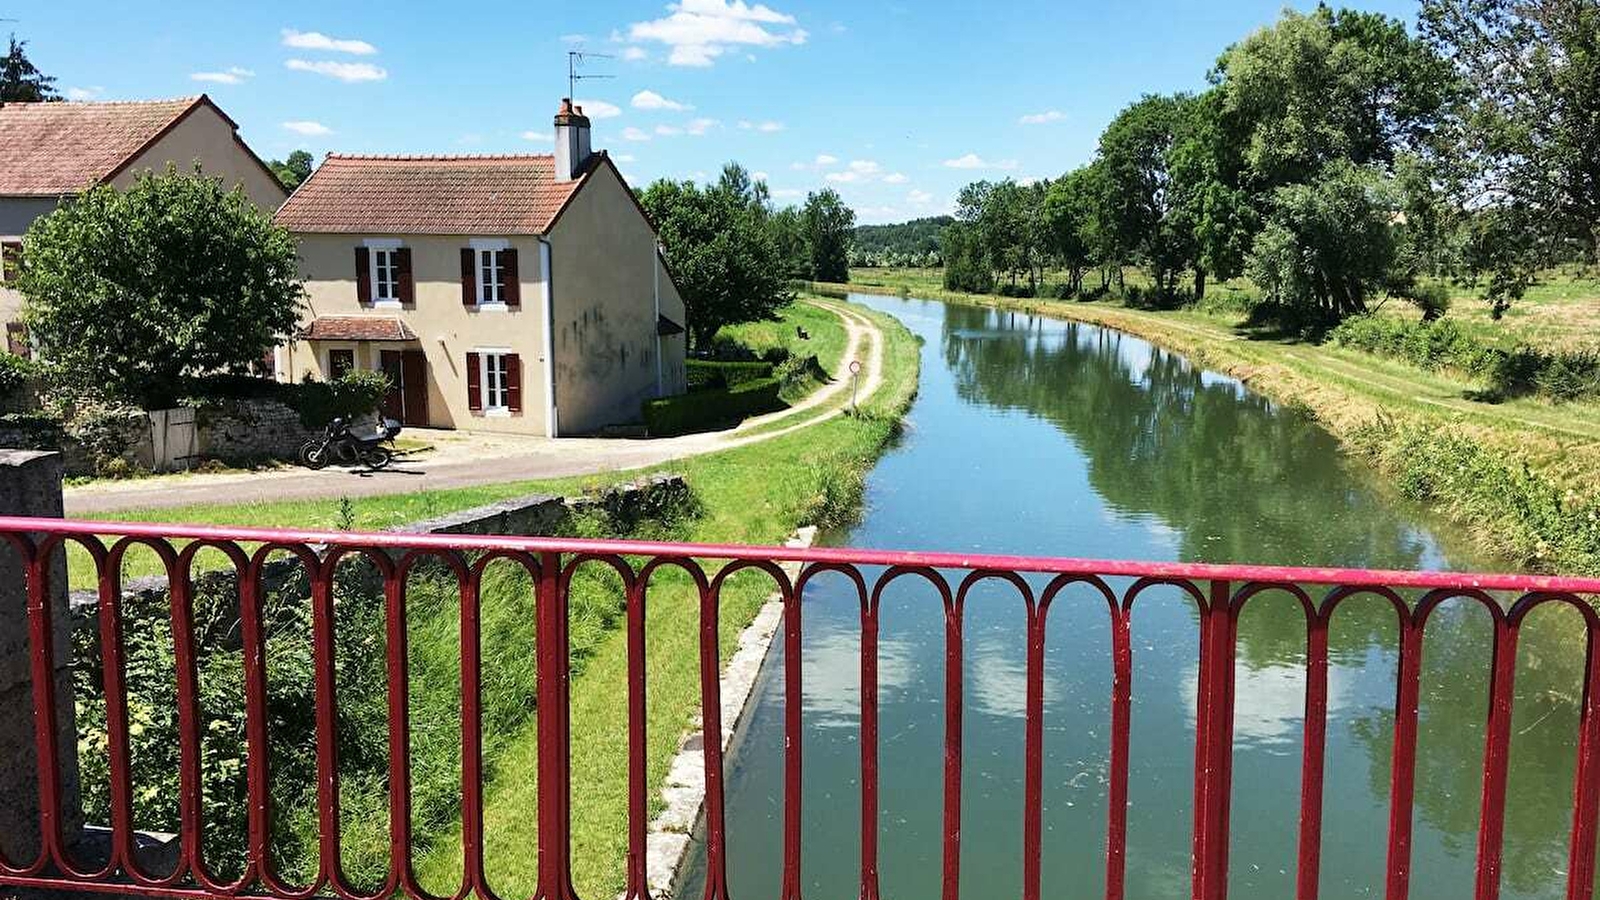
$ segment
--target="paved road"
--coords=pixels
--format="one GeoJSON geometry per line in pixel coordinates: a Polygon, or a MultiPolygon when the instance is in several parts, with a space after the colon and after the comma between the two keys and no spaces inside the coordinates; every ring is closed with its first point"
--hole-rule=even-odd
{"type": "MultiPolygon", "coordinates": [[[[842,415],[843,407],[817,411],[849,389],[849,379],[841,376],[789,409],[744,421],[739,427],[725,431],[654,439],[610,439],[588,438],[489,440],[491,448],[480,454],[471,452],[471,442],[456,441],[457,447],[436,459],[398,460],[385,471],[369,472],[332,468],[319,471],[296,469],[251,473],[169,476],[67,488],[64,499],[66,515],[78,517],[119,510],[175,507],[197,504],[258,502],[333,497],[361,497],[638,469],[691,456],[766,440],[842,415]]],[[[817,302],[840,316],[847,328],[846,360],[859,359],[863,363],[861,397],[870,396],[883,382],[883,335],[870,320],[844,305],[817,302]]]]}

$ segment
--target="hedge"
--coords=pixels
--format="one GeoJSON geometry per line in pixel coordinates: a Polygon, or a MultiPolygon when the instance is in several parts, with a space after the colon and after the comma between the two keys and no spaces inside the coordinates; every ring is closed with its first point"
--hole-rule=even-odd
{"type": "Polygon", "coordinates": [[[188,396],[182,401],[184,405],[201,406],[218,399],[268,399],[280,402],[299,413],[302,425],[308,428],[320,428],[336,417],[355,418],[377,411],[391,385],[383,372],[364,370],[352,370],[334,381],[326,382],[309,378],[299,383],[278,382],[268,378],[240,375],[215,375],[193,380],[187,387],[188,396]]]}
{"type": "Polygon", "coordinates": [[[1428,370],[1450,370],[1489,382],[1493,391],[1502,396],[1538,395],[1559,402],[1600,396],[1600,351],[1589,349],[1546,351],[1522,343],[1505,350],[1475,336],[1449,318],[1431,322],[1412,322],[1395,317],[1370,314],[1348,318],[1329,334],[1329,341],[1341,346],[1401,359],[1428,370]]]}
{"type": "Polygon", "coordinates": [[[771,362],[757,361],[692,360],[686,360],[686,379],[689,392],[693,392],[736,387],[743,384],[773,377],[775,367],[771,362]]]}
{"type": "Polygon", "coordinates": [[[782,409],[785,405],[779,395],[782,385],[782,379],[770,377],[740,383],[733,387],[707,389],[672,397],[644,401],[642,411],[646,428],[652,436],[676,435],[737,421],[749,416],[782,409]]]}

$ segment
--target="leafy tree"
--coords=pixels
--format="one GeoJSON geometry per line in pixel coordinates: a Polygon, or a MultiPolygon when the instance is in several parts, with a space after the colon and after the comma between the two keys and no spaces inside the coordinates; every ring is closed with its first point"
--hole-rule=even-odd
{"type": "Polygon", "coordinates": [[[0,103],[53,101],[62,99],[54,88],[55,78],[43,75],[25,55],[26,41],[18,41],[13,33],[9,39],[9,46],[6,55],[0,59],[0,103]]]}
{"type": "MultiPolygon", "coordinates": [[[[1449,146],[1460,177],[1463,204],[1472,209],[1488,205],[1539,211],[1524,221],[1543,242],[1577,241],[1594,262],[1600,263],[1600,6],[1590,0],[1423,0],[1420,21],[1423,35],[1472,89],[1449,146]]],[[[1493,278],[1518,278],[1523,274],[1506,269],[1493,278]]]]}
{"type": "Polygon", "coordinates": [[[1249,274],[1268,299],[1280,308],[1282,323],[1314,330],[1332,324],[1346,316],[1366,311],[1368,299],[1382,287],[1398,293],[1405,286],[1393,284],[1393,269],[1398,249],[1395,222],[1401,201],[1396,185],[1376,169],[1340,161],[1329,164],[1313,182],[1280,187],[1275,193],[1266,226],[1256,238],[1248,263],[1249,274]]]}
{"type": "Polygon", "coordinates": [[[803,234],[813,280],[831,282],[847,282],[849,277],[848,255],[855,225],[855,214],[830,187],[809,194],[800,215],[803,234]]]}
{"type": "Polygon", "coordinates": [[[930,254],[937,254],[940,246],[940,233],[944,227],[954,221],[952,216],[943,215],[934,217],[916,218],[902,223],[879,225],[860,225],[855,228],[853,247],[866,253],[892,254],[902,259],[919,259],[930,254]]]}
{"type": "Polygon", "coordinates": [[[1106,181],[1106,216],[1118,249],[1141,258],[1149,265],[1159,298],[1174,298],[1178,277],[1196,257],[1194,234],[1183,217],[1176,214],[1178,196],[1172,189],[1171,156],[1186,127],[1190,97],[1148,95],[1118,114],[1101,136],[1099,153],[1106,181]]]}
{"type": "Polygon", "coordinates": [[[1068,272],[1068,291],[1072,294],[1081,293],[1083,273],[1094,260],[1094,235],[1099,199],[1099,187],[1096,182],[1097,170],[1089,165],[1070,172],[1050,184],[1046,191],[1042,209],[1045,223],[1045,247],[1068,272]]]}
{"type": "Polygon", "coordinates": [[[1193,240],[1194,301],[1203,300],[1208,273],[1223,281],[1240,275],[1260,220],[1244,183],[1245,167],[1241,127],[1234,116],[1226,110],[1222,89],[1214,87],[1187,104],[1186,117],[1178,133],[1168,163],[1172,182],[1174,227],[1190,233],[1193,240]]]}
{"type": "Polygon", "coordinates": [[[1222,88],[1222,110],[1244,129],[1243,157],[1255,189],[1268,191],[1279,186],[1312,181],[1323,166],[1340,159],[1360,165],[1391,163],[1399,151],[1425,146],[1459,85],[1450,68],[1425,42],[1408,34],[1403,23],[1382,15],[1320,6],[1308,14],[1285,10],[1277,25],[1258,31],[1224,52],[1212,77],[1222,88]]]}
{"type": "Polygon", "coordinates": [[[311,175],[314,167],[314,160],[309,152],[302,150],[295,150],[284,160],[271,160],[268,166],[287,190],[293,191],[311,175]]]}
{"type": "Polygon", "coordinates": [[[783,263],[783,271],[786,278],[804,280],[812,280],[812,266],[806,243],[800,211],[791,205],[773,211],[769,220],[769,229],[783,263]]]}
{"type": "Polygon", "coordinates": [[[748,178],[741,167],[730,163],[717,184],[702,188],[691,181],[658,180],[641,193],[639,200],[656,227],[683,295],[688,321],[686,326],[696,348],[709,348],[714,335],[723,325],[772,318],[794,298],[787,287],[783,257],[772,233],[764,186],[748,178]]]}
{"type": "Polygon", "coordinates": [[[988,293],[994,286],[992,267],[975,225],[969,222],[957,221],[945,227],[941,233],[941,254],[945,264],[943,281],[945,289],[975,293],[988,293]]]}
{"type": "Polygon", "coordinates": [[[180,173],[170,166],[164,175],[144,174],[125,190],[103,185],[93,188],[29,226],[19,288],[25,299],[23,315],[44,359],[69,383],[153,408],[172,405],[187,378],[223,371],[242,372],[291,335],[298,321],[301,296],[296,243],[288,231],[276,225],[238,190],[225,190],[220,179],[180,173]]]}

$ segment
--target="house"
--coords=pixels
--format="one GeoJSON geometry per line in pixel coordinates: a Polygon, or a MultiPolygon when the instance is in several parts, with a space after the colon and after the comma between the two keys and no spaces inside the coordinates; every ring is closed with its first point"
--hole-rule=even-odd
{"type": "Polygon", "coordinates": [[[684,305],[662,257],[655,230],[607,153],[590,149],[590,121],[565,99],[555,119],[555,153],[547,155],[449,156],[329,156],[278,212],[275,220],[297,235],[308,296],[303,328],[296,341],[278,350],[278,377],[332,379],[352,368],[384,370],[395,386],[384,412],[408,424],[553,436],[593,432],[609,425],[639,421],[642,401],[685,390],[684,305]]]}
{"type": "Polygon", "coordinates": [[[27,347],[17,319],[22,297],[6,285],[14,278],[23,250],[22,239],[30,223],[88,187],[105,183],[124,188],[146,171],[162,172],[171,164],[186,172],[198,164],[204,172],[241,187],[248,198],[267,213],[277,210],[288,193],[258,156],[239,138],[238,127],[206,94],[195,97],[157,101],[0,103],[0,264],[0,321],[6,322],[9,350],[23,353],[27,347]]]}

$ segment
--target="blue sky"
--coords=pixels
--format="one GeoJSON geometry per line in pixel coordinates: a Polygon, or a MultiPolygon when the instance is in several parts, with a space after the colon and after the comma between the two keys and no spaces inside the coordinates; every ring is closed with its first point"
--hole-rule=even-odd
{"type": "MultiPolygon", "coordinates": [[[[314,152],[475,153],[548,151],[552,114],[566,90],[566,50],[578,47],[617,58],[591,61],[586,71],[617,76],[581,83],[577,93],[594,119],[594,146],[609,149],[634,185],[660,177],[708,179],[729,159],[763,174],[779,203],[789,203],[824,185],[835,187],[866,223],[946,212],[958,187],[977,178],[1054,176],[1091,158],[1099,132],[1116,111],[1143,93],[1202,88],[1206,71],[1224,46],[1277,17],[1281,0],[978,3],[937,0],[891,4],[782,0],[748,5],[740,0],[610,0],[582,3],[248,3],[171,0],[156,4],[17,3],[0,0],[0,26],[29,41],[30,57],[76,99],[168,98],[207,91],[237,121],[246,140],[264,157],[280,157],[298,147],[314,152]]],[[[1416,0],[1372,0],[1355,4],[1415,22],[1416,0]]]]}

